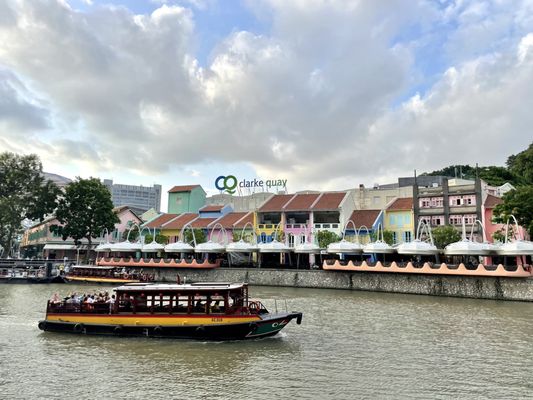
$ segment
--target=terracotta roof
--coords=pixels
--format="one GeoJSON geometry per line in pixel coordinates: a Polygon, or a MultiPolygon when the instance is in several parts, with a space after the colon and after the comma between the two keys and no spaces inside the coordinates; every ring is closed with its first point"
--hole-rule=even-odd
{"type": "MultiPolygon", "coordinates": [[[[357,228],[359,228],[364,225],[370,229],[375,222],[381,211],[382,210],[355,210],[350,217],[349,220],[352,220],[357,228]]],[[[350,223],[349,228],[352,227],[350,223]]]]}
{"type": "Polygon", "coordinates": [[[390,211],[401,211],[412,210],[413,208],[413,199],[414,198],[411,197],[407,198],[397,198],[387,209],[390,211]]]}
{"type": "MultiPolygon", "coordinates": [[[[244,217],[248,214],[252,214],[251,213],[245,212],[231,212],[219,218],[216,222],[221,224],[225,229],[232,229],[234,228],[234,224],[244,217]]],[[[214,225],[216,224],[211,224],[214,225]]]]}
{"type": "Polygon", "coordinates": [[[249,212],[245,217],[235,223],[234,228],[240,228],[242,229],[248,223],[252,224],[253,226],[254,221],[254,217],[253,212],[249,212]]]}
{"type": "Polygon", "coordinates": [[[225,206],[226,205],[207,205],[199,209],[200,212],[218,212],[222,210],[225,206]]]}
{"type": "Polygon", "coordinates": [[[195,229],[204,229],[208,228],[208,226],[216,220],[218,219],[216,218],[199,218],[193,221],[192,221],[190,226],[195,229]]]}
{"type": "Polygon", "coordinates": [[[145,224],[144,227],[151,228],[161,228],[162,225],[168,222],[172,219],[178,216],[178,214],[162,214],[145,224]]]}
{"type": "Polygon", "coordinates": [[[321,194],[315,193],[317,194],[297,194],[283,207],[284,211],[309,211],[311,206],[320,195],[321,194]]]}
{"type": "Polygon", "coordinates": [[[318,200],[312,207],[312,210],[335,210],[339,208],[340,204],[345,197],[347,193],[345,192],[330,192],[328,193],[323,193],[318,200]]]}
{"type": "Polygon", "coordinates": [[[485,207],[488,208],[493,208],[497,205],[503,203],[503,201],[501,198],[488,194],[486,199],[485,202],[485,207]]]}
{"type": "Polygon", "coordinates": [[[180,215],[175,219],[171,221],[166,223],[162,228],[163,229],[181,229],[189,222],[193,220],[198,217],[198,214],[194,213],[185,213],[180,215]]]}
{"type": "Polygon", "coordinates": [[[168,191],[168,193],[187,192],[193,190],[194,188],[201,187],[201,185],[197,185],[199,184],[195,185],[191,185],[175,186],[168,191]]]}
{"type": "Polygon", "coordinates": [[[283,211],[283,207],[294,195],[283,194],[279,194],[273,196],[268,200],[259,208],[258,212],[265,212],[276,211],[280,212],[283,211]]]}

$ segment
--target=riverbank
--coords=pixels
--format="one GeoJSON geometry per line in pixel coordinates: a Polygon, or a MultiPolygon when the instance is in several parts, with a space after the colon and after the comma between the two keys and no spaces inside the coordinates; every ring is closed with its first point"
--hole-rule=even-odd
{"type": "Polygon", "coordinates": [[[454,297],[497,300],[522,301],[533,302],[533,279],[527,278],[482,277],[466,276],[446,276],[380,273],[371,273],[313,270],[299,270],[224,268],[208,270],[182,270],[153,268],[156,280],[166,282],[176,282],[176,275],[179,274],[182,280],[200,282],[218,281],[239,282],[247,282],[252,285],[261,286],[272,286],[306,288],[319,288],[396,293],[454,297]]]}

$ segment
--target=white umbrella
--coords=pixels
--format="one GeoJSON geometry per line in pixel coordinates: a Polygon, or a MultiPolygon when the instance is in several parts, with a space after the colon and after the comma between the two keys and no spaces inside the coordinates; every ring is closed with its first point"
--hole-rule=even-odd
{"type": "Polygon", "coordinates": [[[363,247],[359,242],[355,243],[347,241],[343,238],[340,242],[336,242],[332,243],[327,246],[327,253],[334,253],[355,254],[359,254],[363,251],[363,247]]]}
{"type": "Polygon", "coordinates": [[[306,243],[302,243],[295,246],[294,251],[295,253],[312,254],[320,253],[322,249],[317,245],[313,243],[305,242],[306,243]]]}
{"type": "Polygon", "coordinates": [[[533,242],[519,239],[518,239],[502,244],[496,251],[498,255],[509,256],[526,256],[528,255],[533,256],[533,242]]]}
{"type": "Polygon", "coordinates": [[[209,240],[208,242],[197,244],[194,250],[197,253],[223,253],[225,250],[225,246],[221,244],[209,240]]]}
{"type": "Polygon", "coordinates": [[[398,254],[421,255],[433,255],[438,254],[439,251],[435,245],[422,241],[418,239],[413,240],[415,241],[403,243],[397,246],[396,250],[398,254]]]}
{"type": "Polygon", "coordinates": [[[366,253],[386,254],[390,254],[395,252],[394,248],[388,244],[380,240],[377,241],[369,243],[363,247],[363,252],[366,253]]]}
{"type": "Polygon", "coordinates": [[[237,242],[233,242],[229,243],[226,247],[226,251],[229,253],[246,253],[258,251],[259,247],[250,243],[246,242],[242,239],[237,242]]]}
{"type": "Polygon", "coordinates": [[[139,242],[133,242],[133,243],[127,240],[126,241],[120,242],[113,244],[111,244],[110,249],[110,251],[119,252],[132,252],[141,251],[142,249],[142,244],[139,242]]]}
{"type": "Polygon", "coordinates": [[[194,247],[188,243],[184,242],[180,240],[176,242],[168,244],[164,247],[165,252],[170,252],[183,253],[194,252],[194,247]]]}
{"type": "Polygon", "coordinates": [[[142,252],[147,252],[147,253],[151,252],[152,253],[160,251],[165,249],[165,246],[159,243],[155,242],[155,240],[150,243],[146,244],[142,246],[142,252]]]}
{"type": "Polygon", "coordinates": [[[290,252],[291,250],[289,247],[284,244],[279,242],[275,239],[272,242],[268,243],[261,243],[258,245],[260,254],[261,253],[281,253],[290,252]]]}

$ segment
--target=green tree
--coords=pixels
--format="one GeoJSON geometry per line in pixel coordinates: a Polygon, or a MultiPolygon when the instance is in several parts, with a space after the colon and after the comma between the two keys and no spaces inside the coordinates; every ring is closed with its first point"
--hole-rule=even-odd
{"type": "Polygon", "coordinates": [[[27,218],[33,220],[40,220],[55,209],[60,190],[52,181],[45,181],[42,172],[42,165],[37,155],[18,155],[13,153],[5,152],[0,154],[0,243],[9,253],[16,235],[20,233],[22,221],[27,218]]]}
{"type": "Polygon", "coordinates": [[[232,236],[233,236],[232,240],[235,242],[237,242],[241,240],[242,239],[247,242],[251,242],[253,238],[253,234],[251,231],[245,230],[244,232],[241,230],[236,230],[238,231],[234,231],[232,236]]]}
{"type": "MultiPolygon", "coordinates": [[[[392,231],[384,230],[383,233],[383,238],[384,242],[390,245],[393,245],[394,243],[394,238],[393,233],[392,231]]],[[[370,236],[371,241],[376,241],[378,238],[377,232],[372,232],[371,231],[370,236]]]]}
{"type": "MultiPolygon", "coordinates": [[[[168,243],[168,237],[160,234],[156,234],[155,239],[156,242],[160,244],[165,245],[168,243]]],[[[153,240],[153,235],[149,234],[148,233],[145,237],[145,243],[151,243],[153,240]]]]}
{"type": "Polygon", "coordinates": [[[512,184],[516,184],[520,181],[515,174],[508,169],[504,167],[494,166],[488,166],[479,168],[479,177],[490,185],[495,186],[500,186],[508,182],[512,184]]]}
{"type": "Polygon", "coordinates": [[[504,223],[513,215],[517,219],[518,223],[528,231],[530,235],[533,235],[533,185],[529,185],[527,186],[521,186],[504,194],[502,198],[503,203],[497,205],[494,210],[494,215],[497,222],[504,223]]]}
{"type": "Polygon", "coordinates": [[[527,185],[533,185],[533,143],[531,143],[526,150],[521,152],[516,155],[512,155],[508,157],[507,162],[507,166],[510,172],[519,178],[520,182],[527,185]]]}
{"type": "Polygon", "coordinates": [[[325,230],[321,230],[323,231],[318,231],[317,235],[316,235],[319,247],[322,248],[327,248],[328,245],[332,243],[340,241],[340,237],[336,234],[333,232],[325,230]]]}
{"type": "Polygon", "coordinates": [[[114,230],[115,223],[120,222],[114,211],[109,190],[97,178],[82,179],[78,177],[75,181],[67,185],[64,197],[60,200],[56,213],[56,217],[63,226],[53,225],[50,229],[54,232],[61,234],[64,241],[69,237],[73,238],[76,245],[80,244],[81,239],[85,238],[88,242],[88,248],[91,249],[92,239],[98,238],[102,231],[107,228],[110,231],[114,230]]]}
{"type": "MultiPolygon", "coordinates": [[[[201,229],[194,229],[194,235],[196,240],[196,244],[204,243],[207,241],[207,237],[205,231],[201,229]]],[[[189,243],[193,242],[193,237],[192,232],[189,228],[184,231],[184,242],[189,243]]]]}
{"type": "Polygon", "coordinates": [[[432,232],[434,243],[439,249],[443,249],[449,244],[461,240],[461,235],[453,226],[449,225],[443,225],[445,226],[440,226],[433,229],[432,232]]]}

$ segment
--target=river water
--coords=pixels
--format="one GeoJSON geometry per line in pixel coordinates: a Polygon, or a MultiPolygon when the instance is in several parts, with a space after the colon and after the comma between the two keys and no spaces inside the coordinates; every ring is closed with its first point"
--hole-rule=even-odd
{"type": "Polygon", "coordinates": [[[92,288],[101,291],[103,287],[55,285],[0,285],[0,399],[141,399],[272,399],[349,399],[370,398],[456,399],[516,399],[533,398],[533,304],[347,291],[253,287],[250,294],[268,305],[275,299],[286,299],[291,310],[304,311],[303,323],[299,326],[293,321],[276,337],[252,341],[215,343],[165,339],[96,337],[41,332],[37,327],[38,320],[43,318],[46,300],[56,291],[66,295],[69,290],[88,291],[92,288]]]}

